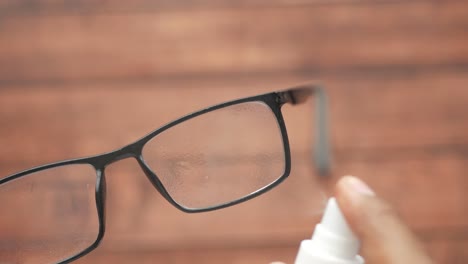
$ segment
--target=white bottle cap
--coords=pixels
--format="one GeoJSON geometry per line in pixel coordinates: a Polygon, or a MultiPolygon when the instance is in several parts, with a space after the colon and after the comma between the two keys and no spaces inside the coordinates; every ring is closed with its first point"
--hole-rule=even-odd
{"type": "Polygon", "coordinates": [[[364,260],[358,253],[360,247],[360,243],[358,239],[351,230],[337,204],[335,198],[330,198],[321,222],[316,227],[311,240],[306,240],[302,241],[298,254],[295,261],[295,264],[363,264],[364,260]]]}

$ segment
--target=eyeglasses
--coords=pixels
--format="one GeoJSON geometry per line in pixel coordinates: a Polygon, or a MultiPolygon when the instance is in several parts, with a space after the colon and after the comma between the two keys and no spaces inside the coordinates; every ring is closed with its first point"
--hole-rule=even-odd
{"type": "Polygon", "coordinates": [[[285,125],[280,108],[288,103],[293,105],[303,103],[312,95],[316,97],[315,139],[314,150],[316,167],[322,175],[327,172],[329,166],[326,115],[326,99],[323,90],[310,84],[286,90],[235,100],[210,107],[193,113],[176,120],[152,132],[133,143],[111,152],[95,156],[58,162],[34,168],[0,179],[0,198],[3,213],[0,219],[0,263],[68,263],[89,253],[97,247],[105,234],[105,211],[106,189],[105,168],[111,163],[128,158],[134,158],[155,188],[170,203],[184,212],[200,212],[214,210],[234,205],[255,197],[273,188],[288,176],[291,168],[290,149],[285,125]]]}

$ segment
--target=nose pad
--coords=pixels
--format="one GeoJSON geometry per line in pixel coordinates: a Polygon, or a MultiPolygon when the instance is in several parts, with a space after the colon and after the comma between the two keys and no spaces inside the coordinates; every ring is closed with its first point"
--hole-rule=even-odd
{"type": "Polygon", "coordinates": [[[163,197],[169,202],[176,207],[183,210],[185,208],[183,208],[173,200],[155,173],[146,164],[141,156],[137,157],[139,158],[136,158],[138,163],[145,174],[149,180],[152,184],[163,197]]]}

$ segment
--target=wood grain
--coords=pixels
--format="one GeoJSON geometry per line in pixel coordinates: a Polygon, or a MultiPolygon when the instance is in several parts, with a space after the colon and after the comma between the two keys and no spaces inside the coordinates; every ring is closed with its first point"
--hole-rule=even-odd
{"type": "MultiPolygon", "coordinates": [[[[85,15],[91,13],[125,13],[148,12],[164,12],[176,10],[182,10],[187,11],[195,9],[221,9],[274,7],[307,6],[328,5],[343,6],[366,5],[388,5],[401,4],[401,1],[391,0],[381,0],[377,2],[370,0],[356,0],[352,1],[340,0],[329,1],[323,0],[310,0],[292,1],[272,0],[268,1],[264,0],[248,0],[232,1],[220,0],[216,1],[210,0],[193,0],[181,2],[177,2],[164,0],[157,0],[153,1],[149,0],[121,1],[100,1],[80,0],[69,2],[58,0],[4,0],[0,2],[0,8],[2,16],[43,15],[71,14],[85,15]]],[[[431,2],[436,5],[442,1],[431,1],[419,0],[416,2],[431,2]]],[[[448,1],[455,2],[460,0],[450,0],[448,1]]]]}
{"type": "MultiPolygon", "coordinates": [[[[254,248],[250,247],[223,249],[184,249],[176,251],[132,251],[128,252],[116,251],[107,251],[99,250],[84,258],[77,263],[107,263],[107,261],[112,261],[112,263],[131,263],[135,262],[142,263],[219,263],[240,264],[244,263],[261,264],[269,263],[273,261],[283,261],[286,263],[293,263],[299,244],[291,245],[262,247],[254,248]]],[[[468,244],[467,240],[460,240],[452,242],[442,239],[435,239],[437,240],[426,241],[426,245],[438,263],[463,264],[466,257],[466,248],[468,244]]]]}
{"type": "Polygon", "coordinates": [[[468,56],[468,10],[466,2],[434,2],[419,1],[410,3],[396,2],[383,5],[378,3],[362,5],[316,5],[284,8],[278,7],[176,11],[158,13],[90,14],[86,15],[22,16],[2,17],[0,29],[0,81],[5,83],[29,83],[38,81],[61,82],[92,80],[158,79],[262,74],[280,72],[306,72],[316,75],[335,73],[390,72],[396,71],[403,73],[421,68],[432,70],[450,70],[465,69],[468,56]],[[29,44],[33,38],[34,45],[29,44]]]}
{"type": "Polygon", "coordinates": [[[289,179],[273,190],[251,201],[223,210],[202,214],[185,214],[172,207],[150,184],[133,160],[122,161],[106,168],[108,186],[107,233],[102,245],[80,263],[268,263],[276,259],[292,263],[300,240],[307,238],[321,215],[326,197],[332,196],[334,183],[344,174],[355,174],[364,179],[384,198],[394,205],[439,263],[467,263],[468,219],[467,195],[468,127],[468,1],[277,1],[252,0],[230,1],[193,0],[182,3],[171,1],[107,1],[7,0],[0,3],[0,177],[33,166],[53,161],[102,153],[125,145],[173,119],[216,103],[284,88],[309,81],[324,84],[329,95],[333,169],[329,178],[319,178],[310,159],[312,132],[312,104],[282,108],[291,142],[293,168],[289,179]]]}

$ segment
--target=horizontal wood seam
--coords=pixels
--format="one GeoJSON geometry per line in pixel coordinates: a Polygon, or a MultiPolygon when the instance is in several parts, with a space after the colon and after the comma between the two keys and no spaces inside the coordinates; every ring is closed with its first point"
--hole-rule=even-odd
{"type": "MultiPolygon", "coordinates": [[[[149,1],[135,4],[131,9],[124,9],[124,7],[99,7],[99,5],[82,4],[75,3],[69,7],[62,5],[41,4],[36,2],[32,5],[30,1],[18,2],[9,6],[0,6],[0,18],[13,17],[36,16],[78,15],[113,14],[136,14],[161,13],[175,11],[219,10],[263,8],[289,8],[323,6],[346,6],[371,5],[375,6],[388,5],[408,5],[410,2],[403,0],[383,0],[377,1],[367,0],[353,1],[343,0],[325,1],[316,0],[311,2],[301,1],[293,1],[290,3],[283,1],[270,1],[268,4],[252,1],[252,3],[245,3],[245,1],[227,1],[220,4],[215,1],[211,3],[191,3],[177,4],[177,2],[171,1],[157,4],[149,1]]],[[[431,0],[415,0],[410,3],[429,3],[446,5],[451,3],[464,2],[463,0],[449,0],[445,1],[431,0]]]]}
{"type": "Polygon", "coordinates": [[[332,77],[335,79],[359,79],[364,77],[368,78],[385,80],[396,78],[446,73],[468,73],[468,61],[452,62],[454,63],[431,65],[427,64],[399,65],[382,65],[362,66],[336,67],[306,67],[306,69],[300,69],[293,71],[268,71],[246,72],[207,73],[199,74],[190,74],[184,73],[119,78],[113,77],[68,79],[64,78],[30,79],[4,79],[0,79],[0,91],[11,86],[20,86],[25,89],[30,88],[37,89],[37,86],[42,86],[47,85],[48,88],[63,88],[63,85],[76,85],[80,90],[84,87],[78,87],[83,85],[106,84],[118,84],[118,86],[124,84],[158,83],[181,82],[208,81],[220,81],[224,80],[227,82],[234,80],[251,79],[263,79],[274,76],[277,77],[282,75],[289,76],[302,77],[305,81],[318,78],[323,79],[332,77]]]}

